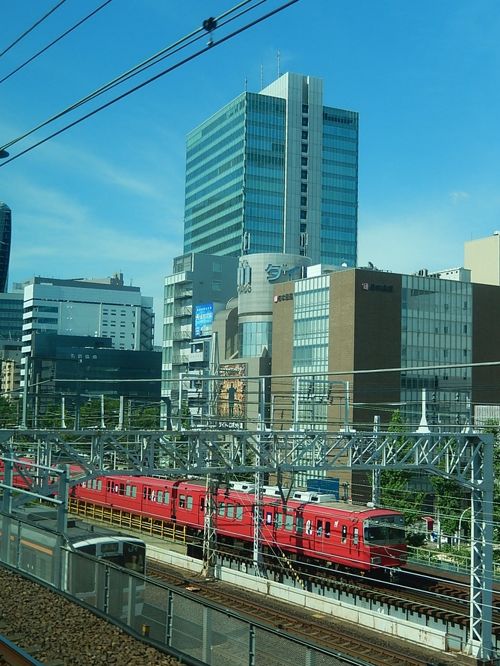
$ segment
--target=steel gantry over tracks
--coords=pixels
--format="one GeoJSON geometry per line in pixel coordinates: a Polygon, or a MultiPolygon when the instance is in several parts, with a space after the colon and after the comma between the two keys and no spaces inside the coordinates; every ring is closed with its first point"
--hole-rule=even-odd
{"type": "MultiPolygon", "coordinates": [[[[355,432],[229,431],[113,431],[101,430],[79,431],[54,431],[4,430],[0,432],[0,452],[7,456],[22,456],[31,451],[37,464],[49,467],[63,463],[78,466],[82,472],[70,485],[96,476],[119,474],[183,477],[189,475],[216,477],[253,473],[287,473],[346,469],[370,471],[417,470],[454,480],[471,492],[470,654],[477,658],[486,661],[495,659],[492,644],[493,487],[493,466],[494,438],[491,434],[473,432],[423,433],[377,432],[359,433],[355,432]]],[[[47,488],[48,484],[38,480],[39,489],[47,488]]]]}

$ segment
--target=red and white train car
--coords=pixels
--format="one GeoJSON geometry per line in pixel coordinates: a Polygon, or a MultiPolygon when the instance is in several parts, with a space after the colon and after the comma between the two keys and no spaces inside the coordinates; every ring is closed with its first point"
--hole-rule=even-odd
{"type": "MultiPolygon", "coordinates": [[[[404,566],[406,559],[406,546],[403,516],[399,512],[336,501],[332,496],[323,496],[316,493],[296,492],[285,504],[277,494],[264,494],[261,506],[261,540],[264,548],[284,553],[289,557],[325,564],[329,566],[363,572],[382,573],[404,566]]],[[[187,527],[189,535],[200,536],[203,529],[206,504],[206,485],[189,480],[174,480],[149,477],[112,476],[102,477],[85,482],[71,489],[73,497],[97,505],[110,507],[187,527]]],[[[250,484],[235,484],[234,488],[218,490],[216,502],[216,527],[218,538],[224,541],[253,542],[254,532],[255,495],[250,484]]]]}

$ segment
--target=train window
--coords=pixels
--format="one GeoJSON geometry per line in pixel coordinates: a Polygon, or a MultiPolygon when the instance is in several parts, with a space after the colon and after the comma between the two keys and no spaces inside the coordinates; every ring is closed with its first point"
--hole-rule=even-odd
{"type": "Polygon", "coordinates": [[[132,489],[130,485],[128,484],[126,485],[125,494],[128,498],[129,496],[130,498],[131,494],[132,489]]]}
{"type": "Polygon", "coordinates": [[[131,490],[131,494],[132,498],[136,498],[137,494],[137,488],[136,486],[132,486],[131,490]]]}
{"type": "Polygon", "coordinates": [[[193,498],[192,496],[188,496],[187,499],[187,508],[188,510],[192,510],[193,508],[193,498]]]}
{"type": "Polygon", "coordinates": [[[242,520],[243,518],[243,507],[241,506],[237,506],[236,509],[236,519],[238,520],[242,520]]]}
{"type": "Polygon", "coordinates": [[[296,530],[297,534],[302,534],[303,532],[304,521],[302,516],[297,516],[296,521],[296,530]]]}
{"type": "Polygon", "coordinates": [[[200,502],[200,510],[203,511],[204,511],[205,507],[205,498],[203,497],[201,497],[200,502]]]}
{"type": "Polygon", "coordinates": [[[325,521],[325,538],[330,538],[331,530],[330,521],[325,521]]]}
{"type": "Polygon", "coordinates": [[[222,502],[219,504],[218,511],[218,515],[220,516],[224,516],[225,514],[225,504],[226,503],[222,502]]]}
{"type": "Polygon", "coordinates": [[[283,526],[283,514],[278,512],[275,517],[276,523],[276,528],[279,529],[283,526]]]}
{"type": "Polygon", "coordinates": [[[266,523],[267,525],[271,525],[273,521],[273,516],[272,512],[266,512],[266,523]]]}
{"type": "Polygon", "coordinates": [[[345,525],[343,525],[341,531],[341,543],[346,543],[347,539],[347,526],[345,525]]]}
{"type": "Polygon", "coordinates": [[[179,507],[181,508],[185,508],[186,506],[186,496],[182,494],[179,497],[179,507]]]}
{"type": "Polygon", "coordinates": [[[102,481],[103,480],[99,479],[97,481],[97,490],[100,491],[102,490],[102,481]]]}
{"type": "Polygon", "coordinates": [[[307,520],[306,522],[305,529],[307,535],[311,535],[312,533],[312,524],[311,520],[307,520]]]}
{"type": "Polygon", "coordinates": [[[124,495],[125,493],[125,485],[124,483],[120,483],[119,486],[119,493],[120,495],[124,495]]]}
{"type": "Polygon", "coordinates": [[[293,527],[293,515],[291,514],[287,514],[285,518],[285,529],[288,531],[292,531],[293,527]]]}
{"type": "Polygon", "coordinates": [[[113,485],[111,480],[108,480],[106,486],[107,493],[112,492],[113,485]]]}
{"type": "Polygon", "coordinates": [[[234,509],[235,509],[234,505],[228,504],[227,507],[227,517],[230,518],[234,518],[234,509]]]}
{"type": "Polygon", "coordinates": [[[157,500],[159,503],[163,503],[163,491],[161,490],[159,490],[157,494],[157,500]]]}
{"type": "Polygon", "coordinates": [[[169,491],[165,490],[164,495],[164,504],[168,504],[169,502],[169,491]]]}
{"type": "Polygon", "coordinates": [[[353,532],[353,541],[354,545],[358,545],[359,541],[359,529],[358,527],[354,527],[353,532]]]}
{"type": "Polygon", "coordinates": [[[316,527],[316,533],[318,537],[321,537],[323,534],[323,524],[322,520],[317,520],[316,527]]]}

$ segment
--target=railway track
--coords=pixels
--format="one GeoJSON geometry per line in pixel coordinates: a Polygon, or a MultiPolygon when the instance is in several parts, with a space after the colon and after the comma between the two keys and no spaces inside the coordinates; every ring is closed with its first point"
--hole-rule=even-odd
{"type": "Polygon", "coordinates": [[[0,666],[43,666],[42,662],[37,659],[4,635],[0,635],[0,666]]]}
{"type": "Polygon", "coordinates": [[[341,623],[328,615],[317,613],[309,613],[293,606],[261,595],[256,595],[243,590],[217,581],[208,581],[200,577],[187,577],[177,570],[161,565],[154,561],[148,561],[148,576],[182,588],[214,604],[232,609],[252,620],[286,632],[307,642],[333,651],[342,656],[358,660],[362,663],[374,666],[430,666],[447,666],[460,663],[456,656],[440,655],[421,650],[410,648],[405,644],[386,640],[374,631],[368,636],[347,623],[341,623]]]}

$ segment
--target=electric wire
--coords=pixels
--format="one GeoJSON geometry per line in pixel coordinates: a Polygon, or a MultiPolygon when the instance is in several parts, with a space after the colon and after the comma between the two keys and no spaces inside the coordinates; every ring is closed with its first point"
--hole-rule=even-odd
{"type": "Polygon", "coordinates": [[[0,78],[0,84],[11,78],[11,77],[48,50],[53,46],[96,14],[113,0],[106,0],[106,1],[59,36],[20,65],[18,66],[8,74],[0,78]]]}
{"type": "MultiPolygon", "coordinates": [[[[18,137],[12,140],[0,148],[0,150],[6,149],[63,116],[115,87],[121,83],[129,79],[177,52],[190,45],[206,34],[204,28],[200,27],[147,59],[106,83],[60,112],[54,115],[18,137]],[[192,38],[198,35],[194,40],[188,41],[192,38]]],[[[254,1],[255,0],[244,0],[240,4],[220,15],[216,20],[216,22],[235,11],[240,7],[254,1]]],[[[268,0],[259,0],[259,4],[268,0]]]]}
{"type": "Polygon", "coordinates": [[[0,53],[0,58],[4,55],[23,39],[26,36],[46,19],[63,4],[67,0],[60,0],[56,5],[38,20],[29,28],[24,32],[17,38],[6,48],[0,53]]]}
{"type": "MultiPolygon", "coordinates": [[[[223,43],[294,4],[300,0],[289,0],[285,4],[275,9],[221,38],[217,40],[211,40],[205,48],[199,50],[168,68],[153,76],[81,117],[8,159],[3,161],[0,167],[5,165],[48,141],[110,106],[165,75],[184,65],[217,46],[223,43]]],[[[96,90],[64,110],[18,137],[0,147],[0,153],[25,138],[47,125],[104,93],[161,61],[183,49],[205,36],[204,28],[200,28],[193,32],[149,59],[96,90]],[[183,43],[194,35],[198,35],[189,42],[183,43]]],[[[227,19],[226,23],[229,23],[267,0],[259,0],[252,7],[243,11],[237,16],[227,19]]],[[[237,8],[248,3],[253,0],[244,0],[237,8]]]]}

